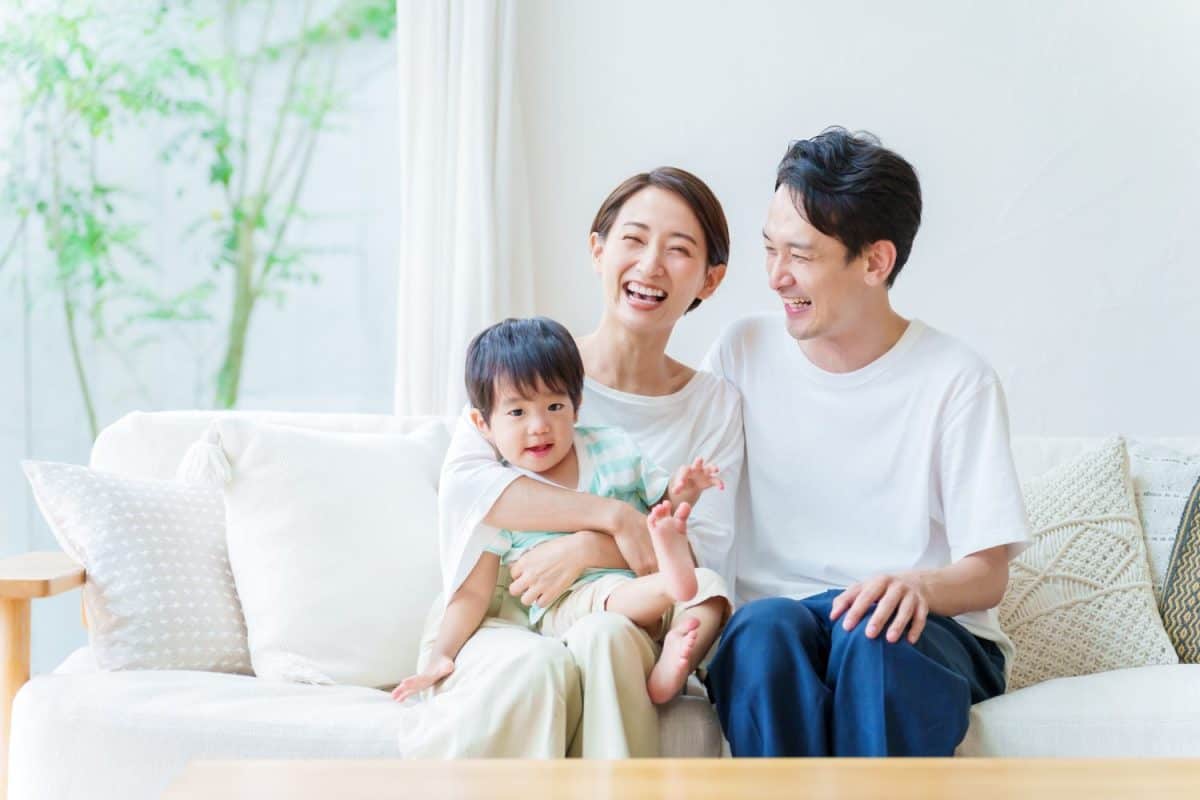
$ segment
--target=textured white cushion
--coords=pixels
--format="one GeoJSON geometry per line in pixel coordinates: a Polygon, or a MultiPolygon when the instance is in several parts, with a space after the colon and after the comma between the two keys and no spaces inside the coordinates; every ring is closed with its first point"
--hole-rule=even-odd
{"type": "MultiPolygon", "coordinates": [[[[400,726],[412,718],[384,692],[359,687],[314,686],[229,675],[178,671],[56,674],[36,677],[19,692],[14,708],[9,800],[149,800],[159,798],[168,784],[194,759],[305,758],[396,758],[400,726]]],[[[704,697],[682,696],[660,709],[660,746],[663,757],[719,756],[722,736],[714,713],[704,697]]],[[[73,653],[71,661],[86,670],[87,651],[73,653]]],[[[395,797],[407,797],[403,787],[391,787],[395,797]]],[[[688,689],[703,692],[695,682],[688,689]]]]}
{"type": "Polygon", "coordinates": [[[1178,663],[1177,657],[1162,624],[1152,592],[1145,545],[1128,474],[1124,441],[1115,438],[1023,486],[1034,543],[1010,564],[1010,583],[999,612],[1001,624],[1017,646],[1008,688],[1017,689],[1045,680],[1141,665],[1178,663]]]}
{"type": "Polygon", "coordinates": [[[444,429],[435,424],[408,435],[333,433],[223,419],[212,429],[232,468],[232,479],[225,487],[227,535],[230,562],[246,619],[254,673],[268,679],[381,687],[393,685],[414,670],[423,615],[439,584],[435,493],[444,429]]]}
{"type": "Polygon", "coordinates": [[[26,461],[23,465],[38,504],[62,550],[84,566],[88,576],[83,590],[91,648],[102,669],[184,669],[250,673],[246,631],[226,552],[221,492],[162,481],[131,480],[73,465],[26,461]]]}
{"type": "Polygon", "coordinates": [[[956,754],[966,756],[1035,757],[1200,757],[1200,664],[1142,667],[1048,681],[977,704],[971,708],[969,729],[956,754]]]}
{"type": "Polygon", "coordinates": [[[1161,604],[1161,594],[1184,509],[1194,487],[1200,479],[1200,456],[1159,444],[1129,440],[1128,447],[1131,473],[1139,515],[1145,531],[1153,589],[1156,598],[1161,604]]]}

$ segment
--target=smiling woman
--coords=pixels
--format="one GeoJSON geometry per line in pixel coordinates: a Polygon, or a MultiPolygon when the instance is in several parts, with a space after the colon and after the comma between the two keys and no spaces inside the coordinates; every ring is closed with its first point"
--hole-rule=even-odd
{"type": "MultiPolygon", "coordinates": [[[[586,568],[631,568],[641,575],[656,570],[644,515],[627,503],[547,484],[499,462],[495,452],[464,413],[444,464],[439,492],[444,587],[447,597],[457,589],[499,530],[575,532],[532,548],[511,566],[511,583],[499,610],[467,642],[438,693],[458,697],[460,712],[491,723],[469,727],[467,735],[451,716],[424,715],[439,722],[426,734],[420,755],[524,756],[543,753],[564,741],[563,754],[602,758],[683,754],[659,752],[659,715],[647,694],[647,677],[656,660],[656,645],[644,631],[625,617],[603,611],[581,618],[561,635],[566,648],[544,649],[545,636],[513,623],[522,604],[549,608],[586,568]],[[495,664],[508,658],[527,665],[520,682],[496,673],[495,664]],[[539,705],[539,720],[528,721],[528,697],[557,697],[557,702],[539,705]],[[487,698],[488,708],[467,709],[469,697],[487,698]],[[561,680],[584,697],[554,689],[561,680]]],[[[599,277],[604,306],[597,329],[577,340],[586,375],[578,423],[587,426],[621,426],[648,460],[670,471],[699,457],[719,468],[727,488],[707,493],[687,521],[689,542],[699,564],[729,578],[731,570],[733,503],[742,470],[743,433],[740,397],[729,382],[670,359],[664,350],[677,322],[717,290],[725,274],[730,239],[724,214],[713,192],[697,177],[678,168],[665,167],[633,176],[619,185],[602,203],[587,238],[592,265],[599,277]]],[[[671,725],[672,704],[662,708],[663,725],[671,725]]],[[[439,614],[434,613],[426,630],[436,630],[439,614]]]]}

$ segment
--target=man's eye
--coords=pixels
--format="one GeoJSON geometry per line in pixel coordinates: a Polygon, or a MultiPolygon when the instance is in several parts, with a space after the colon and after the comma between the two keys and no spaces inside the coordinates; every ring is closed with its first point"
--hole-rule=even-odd
{"type": "Polygon", "coordinates": [[[687,256],[691,254],[684,248],[682,247],[673,247],[669,249],[687,256]]]}

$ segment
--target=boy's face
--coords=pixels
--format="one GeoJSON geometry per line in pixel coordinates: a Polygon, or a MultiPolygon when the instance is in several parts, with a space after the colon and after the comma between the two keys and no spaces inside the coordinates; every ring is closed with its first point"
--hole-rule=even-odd
{"type": "Polygon", "coordinates": [[[495,399],[490,419],[485,421],[479,409],[472,409],[471,416],[477,428],[510,464],[538,474],[557,466],[573,447],[574,431],[577,413],[568,395],[550,391],[541,385],[529,396],[524,396],[507,382],[497,381],[495,399]]]}

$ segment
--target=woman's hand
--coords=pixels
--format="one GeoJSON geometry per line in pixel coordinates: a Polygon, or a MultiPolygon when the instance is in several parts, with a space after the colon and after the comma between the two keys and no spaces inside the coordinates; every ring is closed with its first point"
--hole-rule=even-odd
{"type": "Polygon", "coordinates": [[[433,656],[424,670],[418,674],[405,679],[392,691],[391,696],[396,702],[401,702],[438,683],[454,671],[455,665],[453,660],[445,656],[433,656]]]}
{"type": "Polygon", "coordinates": [[[510,593],[527,606],[537,605],[542,608],[547,608],[578,579],[587,565],[582,553],[583,549],[581,537],[585,535],[604,535],[590,532],[581,533],[549,540],[531,549],[509,567],[513,580],[509,588],[510,593]]]}
{"type": "Polygon", "coordinates": [[[609,530],[628,566],[635,574],[642,576],[656,572],[658,567],[652,544],[648,532],[646,516],[633,507],[620,501],[615,501],[619,504],[618,513],[610,526],[609,530]]]}

